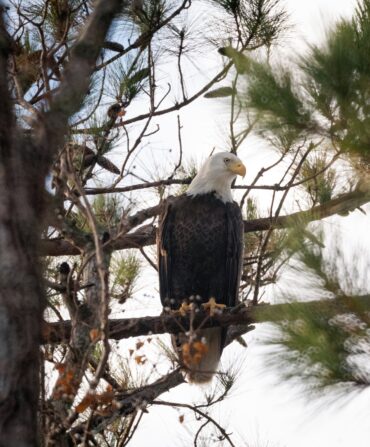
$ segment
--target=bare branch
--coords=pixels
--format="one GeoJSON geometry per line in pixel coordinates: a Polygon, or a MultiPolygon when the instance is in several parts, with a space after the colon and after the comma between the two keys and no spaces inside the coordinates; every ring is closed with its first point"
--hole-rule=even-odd
{"type": "Polygon", "coordinates": [[[224,439],[226,439],[231,447],[235,447],[235,445],[232,441],[229,435],[221,425],[217,422],[208,414],[200,410],[197,407],[187,404],[173,402],[159,401],[154,401],[153,404],[157,405],[161,405],[175,407],[186,408],[193,411],[200,416],[213,424],[219,431],[224,439]]]}
{"type": "Polygon", "coordinates": [[[169,178],[169,179],[152,182],[147,182],[133,185],[125,187],[105,188],[104,187],[100,188],[86,188],[85,193],[88,195],[95,195],[105,193],[119,193],[150,188],[155,188],[161,186],[180,184],[178,185],[190,184],[191,179],[175,179],[169,178]]]}

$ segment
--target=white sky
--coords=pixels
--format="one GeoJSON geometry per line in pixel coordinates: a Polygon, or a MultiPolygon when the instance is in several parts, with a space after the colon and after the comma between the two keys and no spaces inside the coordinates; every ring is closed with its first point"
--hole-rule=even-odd
{"type": "MultiPolygon", "coordinates": [[[[324,405],[301,395],[288,384],[281,384],[274,372],[267,373],[263,353],[267,352],[262,342],[265,329],[261,327],[247,335],[248,348],[244,349],[235,343],[224,351],[223,362],[234,364],[241,374],[236,387],[229,398],[213,412],[214,417],[221,421],[228,421],[228,433],[232,432],[237,447],[368,447],[370,443],[370,390],[346,402],[335,400],[332,405],[324,405]]],[[[298,53],[303,50],[305,41],[318,44],[325,35],[325,28],[339,18],[352,13],[356,2],[352,0],[285,0],[294,28],[284,42],[287,47],[292,48],[298,53]]],[[[214,144],[221,149],[226,112],[223,105],[201,100],[197,106],[193,106],[181,113],[184,128],[183,139],[186,155],[190,153],[199,160],[205,157],[214,144]]],[[[130,445],[134,447],[179,447],[193,445],[193,419],[190,413],[186,413],[184,423],[180,424],[177,417],[184,412],[161,407],[150,407],[130,445]]],[[[354,246],[366,234],[370,223],[368,217],[354,212],[342,226],[336,219],[330,221],[337,230],[340,226],[344,239],[350,238],[354,246]],[[353,232],[353,223],[358,231],[353,232]]],[[[191,403],[199,397],[201,390],[195,386],[183,385],[159,398],[166,400],[191,403]]],[[[247,183],[267,160],[269,155],[261,155],[261,143],[255,147],[252,142],[245,154],[250,173],[247,183]]],[[[154,273],[147,276],[146,281],[149,286],[158,281],[154,273]]],[[[158,306],[146,310],[150,313],[157,313],[158,306]]]]}

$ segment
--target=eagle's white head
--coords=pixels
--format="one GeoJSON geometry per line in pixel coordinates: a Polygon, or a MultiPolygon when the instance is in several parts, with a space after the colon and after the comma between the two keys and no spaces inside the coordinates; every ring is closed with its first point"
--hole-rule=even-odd
{"type": "Polygon", "coordinates": [[[187,195],[194,196],[209,193],[214,191],[219,198],[224,202],[232,202],[231,185],[237,175],[245,176],[246,172],[246,167],[237,156],[229,152],[221,152],[215,154],[208,158],[192,181],[187,191],[187,195]]]}

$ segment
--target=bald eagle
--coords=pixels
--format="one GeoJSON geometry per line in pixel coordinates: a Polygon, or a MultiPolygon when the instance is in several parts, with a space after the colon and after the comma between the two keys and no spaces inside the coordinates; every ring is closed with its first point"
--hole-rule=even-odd
{"type": "MultiPolygon", "coordinates": [[[[232,200],[231,185],[237,175],[245,176],[246,167],[237,156],[228,152],[221,152],[213,155],[206,161],[191,183],[186,193],[169,201],[161,215],[157,241],[158,251],[160,291],[161,302],[165,308],[178,309],[185,303],[193,302],[199,307],[212,299],[219,305],[234,306],[237,300],[241,272],[243,248],[243,221],[239,206],[232,200]]],[[[209,381],[217,368],[225,342],[226,330],[219,328],[212,328],[199,331],[197,344],[195,340],[189,341],[185,334],[172,335],[172,344],[177,351],[181,362],[187,371],[187,375],[190,381],[200,383],[209,381]]]]}

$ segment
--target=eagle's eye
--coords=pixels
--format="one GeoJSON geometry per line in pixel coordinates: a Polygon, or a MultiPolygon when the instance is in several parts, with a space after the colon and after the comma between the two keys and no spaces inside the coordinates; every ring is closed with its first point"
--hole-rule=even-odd
{"type": "Polygon", "coordinates": [[[230,158],[224,158],[224,163],[229,163],[231,161],[230,158]]]}

